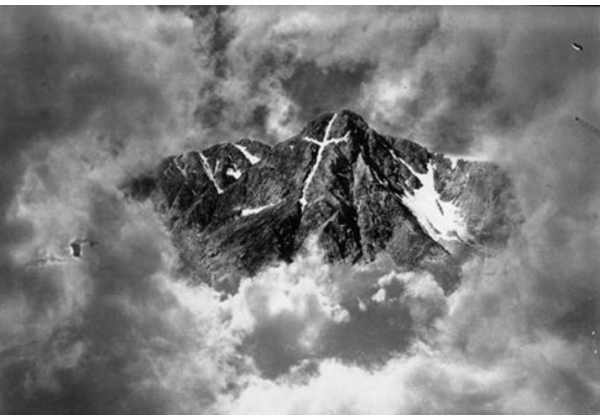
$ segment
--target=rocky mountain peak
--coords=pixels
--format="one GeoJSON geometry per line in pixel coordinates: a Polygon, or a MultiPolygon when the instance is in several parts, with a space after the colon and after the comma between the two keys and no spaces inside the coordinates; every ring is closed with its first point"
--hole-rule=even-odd
{"type": "Polygon", "coordinates": [[[300,133],[300,136],[312,138],[317,141],[322,141],[329,131],[329,139],[344,138],[347,134],[360,143],[366,136],[370,127],[360,115],[348,109],[344,109],[337,112],[323,114],[308,123],[300,133]]]}
{"type": "Polygon", "coordinates": [[[273,261],[291,261],[309,235],[316,235],[328,261],[373,261],[378,254],[389,255],[401,269],[423,269],[432,273],[445,291],[452,291],[460,278],[460,263],[480,248],[504,243],[513,226],[506,212],[512,196],[508,178],[493,164],[460,161],[456,165],[441,154],[431,153],[418,144],[408,140],[381,135],[370,127],[360,115],[347,109],[322,115],[307,124],[298,135],[272,146],[246,139],[166,158],[152,173],[134,180],[127,186],[129,193],[137,199],[150,198],[170,228],[190,278],[206,282],[226,291],[234,291],[242,277],[252,275],[273,261]]]}

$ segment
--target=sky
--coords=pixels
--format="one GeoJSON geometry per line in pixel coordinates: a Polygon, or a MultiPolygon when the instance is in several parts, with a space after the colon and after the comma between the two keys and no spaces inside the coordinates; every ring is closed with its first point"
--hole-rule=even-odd
{"type": "Polygon", "coordinates": [[[0,19],[0,414],[173,414],[257,415],[594,414],[600,412],[600,221],[600,139],[589,126],[600,126],[600,12],[595,8],[459,7],[1,7],[0,19]],[[412,139],[434,152],[493,161],[506,170],[514,184],[522,225],[503,250],[465,263],[461,287],[446,297],[427,272],[399,272],[385,257],[354,267],[326,263],[314,239],[292,264],[275,264],[241,285],[239,293],[224,300],[211,287],[191,285],[177,276],[177,252],[149,203],[132,203],[120,192],[121,184],[168,155],[250,136],[272,144],[293,136],[314,116],[344,108],[358,112],[380,133],[412,139]],[[71,258],[68,245],[75,237],[83,241],[83,258],[71,258]]]}

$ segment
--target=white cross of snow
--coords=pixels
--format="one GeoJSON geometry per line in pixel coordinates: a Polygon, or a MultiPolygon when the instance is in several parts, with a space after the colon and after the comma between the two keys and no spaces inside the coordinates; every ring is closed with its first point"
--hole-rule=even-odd
{"type": "Polygon", "coordinates": [[[343,137],[334,138],[330,138],[332,126],[337,117],[337,113],[332,116],[332,117],[327,126],[322,141],[318,141],[308,136],[303,138],[304,140],[316,145],[319,147],[315,163],[304,183],[302,195],[300,202],[302,211],[307,204],[306,193],[322,159],[324,150],[328,145],[341,143],[342,142],[347,142],[351,132],[347,132],[343,137]]]}

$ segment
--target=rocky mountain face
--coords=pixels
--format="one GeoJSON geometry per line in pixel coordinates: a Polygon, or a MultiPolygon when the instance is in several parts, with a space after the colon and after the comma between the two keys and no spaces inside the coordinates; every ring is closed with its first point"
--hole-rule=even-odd
{"type": "Polygon", "coordinates": [[[137,200],[150,199],[167,223],[188,274],[225,292],[235,291],[241,279],[255,274],[263,267],[275,261],[292,261],[309,235],[315,235],[328,260],[349,262],[372,261],[380,253],[388,254],[400,268],[406,270],[423,269],[431,272],[445,292],[453,291],[460,279],[460,265],[471,255],[505,243],[513,226],[507,212],[512,199],[509,180],[497,166],[488,163],[459,160],[455,163],[441,154],[435,154],[409,140],[381,135],[373,129],[357,114],[345,110],[323,115],[311,122],[297,135],[272,147],[260,142],[247,139],[167,158],[152,172],[129,183],[126,191],[137,200]]]}

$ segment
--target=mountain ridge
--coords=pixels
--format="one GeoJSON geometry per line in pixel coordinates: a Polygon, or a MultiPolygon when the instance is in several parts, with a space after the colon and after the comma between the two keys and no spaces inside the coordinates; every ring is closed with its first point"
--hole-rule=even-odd
{"type": "Polygon", "coordinates": [[[415,142],[379,134],[359,115],[348,109],[321,115],[310,122],[296,135],[273,146],[249,139],[215,145],[205,149],[168,157],[151,173],[138,177],[127,184],[127,193],[136,200],[150,199],[167,224],[181,255],[183,266],[190,278],[210,284],[226,292],[234,292],[242,278],[253,275],[274,261],[292,261],[308,236],[315,233],[327,260],[348,262],[371,261],[380,253],[387,253],[401,270],[422,269],[431,272],[446,293],[455,289],[460,279],[460,265],[476,251],[505,243],[513,227],[508,210],[512,197],[510,181],[504,172],[491,163],[458,160],[455,164],[441,153],[432,153],[415,142]]]}

